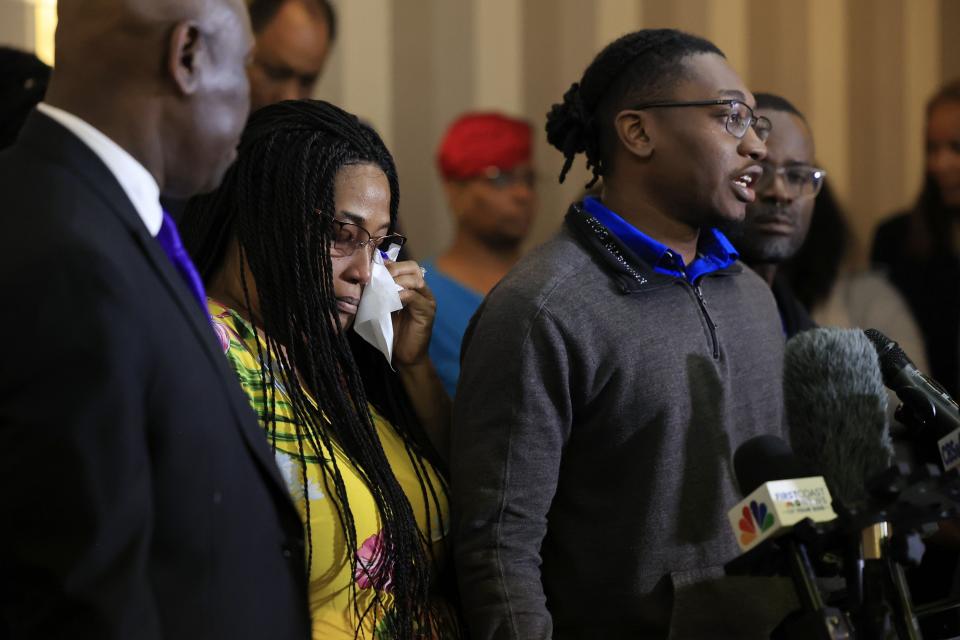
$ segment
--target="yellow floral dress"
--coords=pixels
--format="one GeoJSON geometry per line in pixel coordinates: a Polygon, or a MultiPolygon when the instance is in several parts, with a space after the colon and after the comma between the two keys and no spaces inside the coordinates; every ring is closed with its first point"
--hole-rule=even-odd
{"type": "MultiPolygon", "coordinates": [[[[324,480],[323,463],[311,450],[303,451],[307,461],[307,487],[305,492],[294,418],[288,394],[277,380],[274,398],[276,433],[276,461],[302,517],[306,517],[305,501],[309,499],[312,560],[310,571],[309,598],[315,639],[353,639],[358,622],[351,596],[351,583],[355,584],[358,609],[362,612],[373,602],[373,590],[368,571],[384,560],[379,556],[381,523],[373,497],[355,466],[339,448],[334,447],[337,466],[342,476],[355,526],[358,549],[348,549],[338,518],[332,484],[324,480]]],[[[402,439],[390,423],[370,407],[370,412],[387,458],[416,515],[418,525],[425,537],[428,531],[427,518],[429,513],[433,559],[442,562],[449,523],[448,504],[437,472],[429,463],[425,463],[439,500],[440,514],[432,499],[428,507],[412,460],[402,439]]],[[[238,313],[209,298],[208,308],[222,348],[260,420],[266,430],[264,398],[257,349],[258,340],[262,352],[266,353],[266,343],[238,313]]],[[[372,615],[365,616],[361,637],[380,638],[388,610],[377,619],[372,615]]],[[[388,592],[390,585],[379,585],[388,592]]]]}

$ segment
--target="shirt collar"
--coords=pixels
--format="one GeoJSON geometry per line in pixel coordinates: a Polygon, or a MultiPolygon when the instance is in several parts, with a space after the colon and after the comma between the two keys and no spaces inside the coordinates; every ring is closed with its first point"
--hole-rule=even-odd
{"type": "Polygon", "coordinates": [[[100,158],[117,180],[128,197],[150,234],[155,237],[161,228],[163,221],[163,212],[159,200],[160,194],[157,182],[147,169],[123,148],[103,133],[79,117],[61,109],[45,103],[39,103],[37,109],[69,130],[83,142],[100,158]]]}
{"type": "Polygon", "coordinates": [[[725,236],[715,228],[707,228],[702,230],[700,235],[697,258],[688,266],[684,265],[680,254],[636,228],[604,205],[596,197],[586,197],[583,202],[583,207],[641,259],[658,272],[684,277],[692,281],[703,274],[727,267],[739,257],[737,251],[725,236]]]}

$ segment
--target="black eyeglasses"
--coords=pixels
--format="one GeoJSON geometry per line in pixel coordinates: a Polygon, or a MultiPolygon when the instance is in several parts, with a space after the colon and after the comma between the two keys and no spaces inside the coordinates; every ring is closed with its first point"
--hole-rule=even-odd
{"type": "Polygon", "coordinates": [[[760,194],[773,186],[777,177],[781,178],[783,188],[787,196],[793,198],[808,197],[817,195],[821,189],[826,175],[825,171],[819,168],[808,165],[777,166],[768,162],[760,162],[763,174],[753,187],[760,194]]]}
{"type": "Polygon", "coordinates": [[[332,219],[335,235],[331,255],[335,257],[348,257],[353,255],[358,249],[370,246],[373,250],[370,255],[370,260],[373,260],[374,252],[378,250],[385,251],[393,244],[401,246],[406,242],[406,237],[397,233],[376,237],[371,236],[369,232],[361,226],[353,223],[332,219]]]}
{"type": "Polygon", "coordinates": [[[751,126],[761,141],[765,141],[772,129],[772,123],[765,116],[756,116],[753,110],[740,100],[732,99],[717,99],[715,100],[689,101],[667,101],[646,103],[634,106],[631,109],[639,110],[658,108],[728,105],[730,109],[726,116],[725,125],[727,132],[741,140],[751,126]]]}

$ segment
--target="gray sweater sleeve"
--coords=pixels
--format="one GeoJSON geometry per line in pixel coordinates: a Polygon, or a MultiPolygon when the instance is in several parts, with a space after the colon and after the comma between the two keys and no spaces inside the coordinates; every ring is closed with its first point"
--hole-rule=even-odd
{"type": "Polygon", "coordinates": [[[572,417],[567,346],[558,325],[543,309],[530,309],[530,301],[503,291],[480,310],[465,344],[463,364],[454,411],[452,473],[455,514],[455,556],[467,622],[473,640],[527,640],[550,639],[552,624],[541,581],[541,544],[547,528],[547,514],[555,492],[563,447],[570,433],[572,417]]]}

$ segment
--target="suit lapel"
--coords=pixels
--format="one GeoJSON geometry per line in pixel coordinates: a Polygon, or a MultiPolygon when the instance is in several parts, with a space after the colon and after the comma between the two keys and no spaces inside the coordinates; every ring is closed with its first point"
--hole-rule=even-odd
{"type": "Polygon", "coordinates": [[[30,146],[49,160],[67,168],[82,178],[92,190],[98,194],[107,206],[124,224],[156,274],[189,324],[198,344],[217,372],[236,419],[235,423],[253,456],[288,498],[289,494],[271,455],[264,435],[248,402],[240,390],[235,373],[230,370],[217,340],[205,310],[200,308],[196,299],[156,239],[150,235],[139,215],[117,180],[96,154],[72,133],[53,120],[37,111],[29,116],[21,134],[21,142],[30,146]]]}
{"type": "Polygon", "coordinates": [[[156,239],[151,236],[142,223],[133,232],[135,240],[181,311],[187,318],[193,332],[205,354],[217,372],[236,417],[236,424],[253,455],[257,458],[286,494],[286,487],[270,454],[265,436],[248,401],[241,392],[234,372],[229,369],[227,361],[217,340],[208,315],[199,306],[196,299],[156,239]]]}

